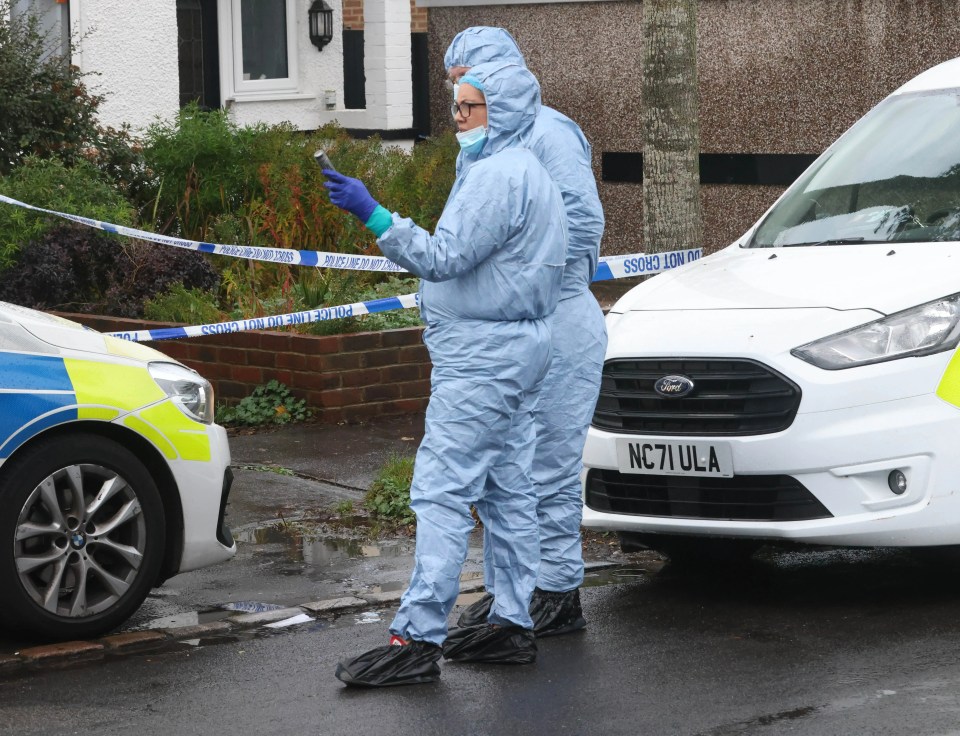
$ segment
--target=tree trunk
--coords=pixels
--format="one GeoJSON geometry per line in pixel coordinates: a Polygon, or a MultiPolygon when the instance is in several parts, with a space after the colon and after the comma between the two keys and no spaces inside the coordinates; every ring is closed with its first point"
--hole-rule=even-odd
{"type": "Polygon", "coordinates": [[[703,231],[699,191],[699,144],[697,58],[697,0],[644,0],[642,28],[643,50],[643,73],[642,92],[644,137],[643,180],[643,240],[646,253],[702,247],[703,231]]]}

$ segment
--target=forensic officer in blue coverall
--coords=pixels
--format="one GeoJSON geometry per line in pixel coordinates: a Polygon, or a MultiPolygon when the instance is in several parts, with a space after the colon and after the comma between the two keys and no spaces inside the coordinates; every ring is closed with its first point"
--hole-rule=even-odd
{"type": "Polygon", "coordinates": [[[457,177],[434,235],[374,202],[361,182],[325,169],[332,202],[356,215],[373,231],[384,254],[421,278],[421,313],[427,327],[424,336],[433,363],[431,396],[426,414],[425,434],[416,458],[410,501],[417,518],[415,566],[391,628],[391,643],[339,663],[336,676],[349,685],[370,687],[428,682],[439,679],[439,656],[458,661],[524,664],[535,660],[536,649],[529,607],[539,568],[537,497],[529,473],[534,444],[533,409],[551,358],[551,340],[546,318],[554,312],[560,296],[567,237],[562,195],[541,162],[525,146],[540,109],[539,84],[524,66],[500,62],[476,66],[460,80],[458,97],[453,107],[462,153],[457,177]],[[447,619],[459,592],[459,578],[473,524],[470,505],[476,505],[490,540],[490,554],[497,569],[497,600],[486,621],[447,633],[447,619]]]}
{"type": "MultiPolygon", "coordinates": [[[[566,116],[543,105],[526,142],[559,186],[564,201],[569,239],[560,302],[549,320],[553,339],[552,361],[535,410],[536,444],[532,471],[538,495],[541,565],[530,611],[538,638],[582,629],[586,624],[581,612],[579,586],[584,578],[580,529],[582,514],[580,479],[582,453],[588,428],[598,396],[606,344],[606,332],[601,309],[588,288],[597,268],[604,218],[591,165],[591,148],[577,125],[566,116]]],[[[472,27],[457,34],[446,51],[444,63],[451,82],[456,82],[475,65],[493,61],[508,61],[524,66],[524,59],[513,37],[504,28],[472,27]]],[[[460,616],[459,625],[471,625],[485,620],[500,594],[500,570],[489,552],[492,545],[485,535],[485,585],[488,593],[460,616]]]]}

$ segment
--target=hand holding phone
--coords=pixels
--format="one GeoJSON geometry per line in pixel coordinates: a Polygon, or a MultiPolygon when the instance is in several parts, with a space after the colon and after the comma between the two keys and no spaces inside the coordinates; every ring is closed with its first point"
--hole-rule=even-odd
{"type": "Polygon", "coordinates": [[[318,150],[314,153],[314,157],[319,166],[323,169],[331,170],[336,172],[336,170],[327,154],[324,150],[318,150]]]}

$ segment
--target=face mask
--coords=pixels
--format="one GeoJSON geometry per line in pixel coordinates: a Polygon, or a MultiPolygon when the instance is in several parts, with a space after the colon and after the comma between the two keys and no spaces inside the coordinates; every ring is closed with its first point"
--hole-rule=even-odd
{"type": "Polygon", "coordinates": [[[477,126],[477,127],[467,131],[456,133],[456,137],[463,152],[472,154],[479,153],[482,149],[486,141],[488,132],[487,127],[483,126],[477,126]]]}

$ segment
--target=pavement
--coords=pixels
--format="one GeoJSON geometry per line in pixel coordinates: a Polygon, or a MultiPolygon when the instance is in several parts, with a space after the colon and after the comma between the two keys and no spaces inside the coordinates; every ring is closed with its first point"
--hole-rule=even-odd
{"type": "MultiPolygon", "coordinates": [[[[327,534],[313,525],[307,534],[302,523],[315,519],[318,512],[346,501],[358,507],[375,476],[392,455],[413,455],[423,435],[423,414],[385,418],[362,424],[300,424],[269,430],[231,432],[230,442],[235,479],[227,519],[238,541],[238,556],[226,563],[176,576],[157,589],[119,631],[95,640],[39,644],[0,638],[0,673],[100,659],[137,652],[161,650],[263,627],[280,628],[311,618],[366,612],[396,605],[407,584],[415,541],[409,537],[371,542],[358,530],[350,540],[341,529],[327,534]]],[[[461,581],[461,606],[477,599],[483,590],[481,534],[474,532],[461,581]]],[[[590,572],[611,567],[617,563],[595,556],[587,562],[590,572]]]]}

